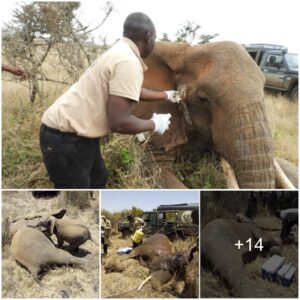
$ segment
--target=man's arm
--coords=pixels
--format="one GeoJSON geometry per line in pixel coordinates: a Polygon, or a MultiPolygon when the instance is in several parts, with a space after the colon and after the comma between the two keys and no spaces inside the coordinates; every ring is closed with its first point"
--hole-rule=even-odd
{"type": "Polygon", "coordinates": [[[114,132],[125,134],[135,134],[148,131],[154,131],[155,127],[155,123],[151,120],[146,120],[140,119],[132,115],[131,116],[131,112],[132,100],[118,96],[110,95],[108,101],[107,108],[108,118],[111,130],[114,132]]]}
{"type": "Polygon", "coordinates": [[[22,76],[26,75],[25,74],[25,71],[20,68],[16,67],[14,67],[7,65],[2,64],[2,71],[10,72],[11,73],[15,75],[22,76]]]}
{"type": "Polygon", "coordinates": [[[181,97],[180,92],[174,90],[162,91],[155,91],[144,88],[142,88],[140,96],[140,100],[149,101],[163,100],[167,100],[171,102],[176,103],[180,102],[182,100],[181,97]]]}
{"type": "Polygon", "coordinates": [[[140,96],[140,100],[147,100],[151,101],[156,100],[167,100],[167,93],[163,91],[154,91],[149,89],[143,88],[142,88],[140,96]]]}

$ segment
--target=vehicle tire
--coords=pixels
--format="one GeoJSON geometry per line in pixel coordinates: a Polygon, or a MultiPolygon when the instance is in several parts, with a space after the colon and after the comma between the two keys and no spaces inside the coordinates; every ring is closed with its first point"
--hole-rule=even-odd
{"type": "Polygon", "coordinates": [[[126,238],[131,236],[131,231],[128,229],[124,229],[122,232],[122,238],[126,238]]]}
{"type": "Polygon", "coordinates": [[[296,86],[292,88],[289,94],[289,99],[294,102],[297,102],[298,100],[298,85],[296,85],[296,86]]]}

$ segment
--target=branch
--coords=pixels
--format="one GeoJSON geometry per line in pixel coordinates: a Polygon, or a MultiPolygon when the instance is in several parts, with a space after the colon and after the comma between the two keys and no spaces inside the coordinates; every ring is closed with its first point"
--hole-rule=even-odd
{"type": "Polygon", "coordinates": [[[102,26],[112,12],[113,11],[113,7],[111,5],[108,9],[104,18],[101,22],[100,24],[93,28],[87,31],[83,31],[85,30],[85,28],[82,28],[78,30],[75,32],[74,33],[76,34],[82,31],[84,32],[82,33],[87,34],[88,34],[94,31],[102,26]]]}
{"type": "Polygon", "coordinates": [[[53,44],[53,43],[51,39],[46,50],[43,56],[38,64],[37,63],[37,68],[39,68],[45,60],[53,44]]]}
{"type": "Polygon", "coordinates": [[[52,82],[62,84],[69,85],[73,84],[68,82],[62,81],[60,81],[45,77],[42,78],[38,78],[38,80],[40,80],[52,82]]]}

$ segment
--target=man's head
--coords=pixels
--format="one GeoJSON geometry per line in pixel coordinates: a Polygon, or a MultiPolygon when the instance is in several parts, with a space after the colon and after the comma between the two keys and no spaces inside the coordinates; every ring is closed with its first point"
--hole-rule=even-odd
{"type": "Polygon", "coordinates": [[[136,12],[129,15],[126,19],[124,23],[123,30],[123,36],[128,38],[134,42],[137,46],[140,52],[141,58],[146,58],[150,54],[154,47],[156,36],[156,31],[153,23],[151,19],[145,14],[140,12],[136,12]]]}
{"type": "Polygon", "coordinates": [[[106,221],[106,217],[107,216],[103,215],[100,217],[105,221],[106,221]]]}
{"type": "Polygon", "coordinates": [[[129,222],[133,222],[134,220],[134,219],[133,215],[129,215],[128,214],[127,219],[129,222]]]}

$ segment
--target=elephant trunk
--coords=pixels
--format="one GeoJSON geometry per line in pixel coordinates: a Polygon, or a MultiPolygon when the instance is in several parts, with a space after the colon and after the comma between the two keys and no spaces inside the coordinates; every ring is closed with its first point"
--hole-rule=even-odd
{"type": "Polygon", "coordinates": [[[275,182],[272,139],[271,134],[266,117],[263,99],[259,101],[251,101],[251,104],[237,105],[227,110],[223,117],[222,128],[219,128],[218,136],[214,135],[215,130],[212,130],[216,150],[226,158],[231,165],[234,171],[240,188],[245,188],[249,189],[258,188],[275,188],[275,182]],[[222,140],[219,144],[220,138],[222,140]]]}

